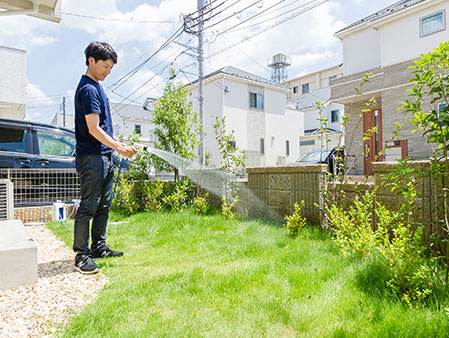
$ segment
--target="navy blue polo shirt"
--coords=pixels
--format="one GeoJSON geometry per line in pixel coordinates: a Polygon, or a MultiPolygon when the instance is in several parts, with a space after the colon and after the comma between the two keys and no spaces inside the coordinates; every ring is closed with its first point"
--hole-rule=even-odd
{"type": "Polygon", "coordinates": [[[83,75],[76,90],[75,97],[75,125],[76,147],[76,153],[82,155],[108,155],[113,153],[113,150],[100,142],[89,133],[85,116],[89,114],[99,114],[99,125],[109,136],[113,137],[113,130],[109,104],[108,99],[101,85],[86,75],[83,75]]]}

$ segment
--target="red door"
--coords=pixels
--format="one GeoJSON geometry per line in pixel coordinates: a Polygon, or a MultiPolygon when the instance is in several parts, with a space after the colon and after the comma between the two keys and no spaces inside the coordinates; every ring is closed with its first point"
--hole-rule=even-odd
{"type": "Polygon", "coordinates": [[[382,160],[379,155],[382,151],[382,113],[381,109],[375,109],[367,112],[363,112],[363,118],[364,146],[364,175],[373,175],[373,167],[372,163],[378,161],[382,160]]]}

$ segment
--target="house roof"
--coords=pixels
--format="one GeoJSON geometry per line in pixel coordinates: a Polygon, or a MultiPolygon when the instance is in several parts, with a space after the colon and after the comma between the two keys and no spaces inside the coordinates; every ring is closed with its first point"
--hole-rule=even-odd
{"type": "MultiPolygon", "coordinates": [[[[251,73],[242,70],[232,66],[226,66],[218,70],[208,74],[204,76],[204,79],[210,78],[216,75],[221,74],[225,74],[244,79],[252,81],[270,85],[279,87],[284,89],[289,88],[278,83],[273,81],[251,73]]],[[[188,84],[189,86],[194,84],[198,82],[198,79],[188,84]]]]}
{"type": "MultiPolygon", "coordinates": [[[[304,135],[306,136],[311,135],[321,134],[319,133],[323,132],[320,128],[316,128],[312,129],[308,129],[304,131],[304,135]]],[[[337,130],[330,128],[323,128],[325,129],[324,132],[326,133],[331,133],[340,134],[341,132],[337,130]]]]}
{"type": "Polygon", "coordinates": [[[391,15],[401,11],[428,0],[401,0],[364,18],[347,26],[344,28],[336,32],[335,35],[337,35],[345,31],[360,25],[367,22],[373,22],[391,15]]]}
{"type": "Polygon", "coordinates": [[[110,102],[111,113],[117,113],[121,118],[139,120],[149,120],[151,115],[151,112],[143,107],[139,105],[125,104],[110,102]]]}
{"type": "Polygon", "coordinates": [[[330,100],[331,94],[330,87],[324,87],[312,91],[309,93],[297,98],[290,99],[288,103],[290,107],[295,107],[292,109],[299,109],[315,108],[317,104],[317,101],[322,101],[320,102],[326,103],[330,100]]]}

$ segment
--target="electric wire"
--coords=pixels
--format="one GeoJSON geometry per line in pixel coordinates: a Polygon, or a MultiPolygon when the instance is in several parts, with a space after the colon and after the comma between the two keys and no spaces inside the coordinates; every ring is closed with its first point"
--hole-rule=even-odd
{"type": "MultiPolygon", "coordinates": [[[[255,15],[249,19],[231,27],[225,29],[217,34],[217,36],[224,34],[228,32],[234,32],[243,30],[251,28],[273,20],[279,17],[281,17],[290,13],[296,10],[317,2],[317,0],[313,0],[303,4],[302,4],[292,9],[274,16],[268,19],[263,20],[253,24],[235,29],[235,28],[241,24],[250,20],[254,19],[257,15],[255,15]]],[[[281,3],[282,1],[278,2],[281,3]]],[[[294,1],[297,2],[299,1],[294,1]]]]}
{"type": "MultiPolygon", "coordinates": [[[[264,0],[258,0],[247,6],[239,11],[235,12],[232,14],[219,21],[212,24],[204,28],[204,30],[210,29],[210,28],[215,26],[235,16],[240,13],[241,13],[263,1],[264,0]]],[[[240,0],[236,1],[239,2],[240,0]]],[[[217,14],[219,14],[218,12],[217,14]]]]}
{"type": "MultiPolygon", "coordinates": [[[[236,0],[231,4],[215,14],[210,16],[207,20],[203,20],[203,24],[206,21],[208,21],[215,17],[219,15],[231,7],[242,1],[243,0],[236,0]]],[[[199,22],[189,27],[189,29],[191,29],[199,25],[199,22]]],[[[234,13],[228,17],[228,18],[233,16],[237,14],[235,13],[234,13]]],[[[197,20],[201,17],[198,17],[194,20],[197,20]]],[[[258,2],[262,1],[263,0],[258,0],[258,2]]],[[[248,8],[252,6],[252,5],[248,7],[246,8],[248,8]]],[[[245,10],[244,8],[242,11],[245,10]]],[[[224,18],[223,20],[225,20],[224,18]]]]}
{"type": "Polygon", "coordinates": [[[284,2],[288,0],[281,0],[261,11],[246,19],[231,27],[226,29],[218,34],[218,35],[223,34],[237,26],[242,25],[242,24],[251,20],[271,9],[284,2]]]}
{"type": "Polygon", "coordinates": [[[178,21],[170,20],[143,20],[123,19],[109,18],[92,16],[66,12],[65,12],[60,11],[59,14],[78,17],[90,19],[107,21],[122,22],[135,23],[152,24],[171,23],[175,23],[178,21]]]}
{"type": "Polygon", "coordinates": [[[111,85],[114,89],[115,90],[125,83],[127,81],[133,76],[146,64],[161,51],[171,43],[183,33],[183,26],[181,26],[154,52],[141,63],[132,70],[111,85]]]}
{"type": "Polygon", "coordinates": [[[260,31],[256,32],[256,33],[241,40],[236,43],[232,44],[229,48],[229,46],[218,51],[207,57],[210,58],[229,50],[229,49],[234,47],[255,37],[271,29],[280,25],[281,24],[293,19],[294,18],[321,5],[330,0],[321,0],[318,3],[310,7],[298,12],[294,13],[288,17],[278,21],[260,31]]]}

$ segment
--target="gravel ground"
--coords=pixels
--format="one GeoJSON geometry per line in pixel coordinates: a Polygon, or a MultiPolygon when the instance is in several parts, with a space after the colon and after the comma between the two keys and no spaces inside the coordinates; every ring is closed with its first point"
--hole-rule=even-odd
{"type": "Polygon", "coordinates": [[[42,225],[26,226],[29,233],[36,243],[38,250],[38,280],[35,284],[5,291],[0,291],[0,338],[31,337],[50,337],[57,329],[62,327],[69,317],[78,311],[89,302],[93,301],[98,291],[103,288],[107,281],[106,277],[100,273],[93,275],[82,275],[74,270],[74,252],[53,235],[51,231],[42,225]]]}

